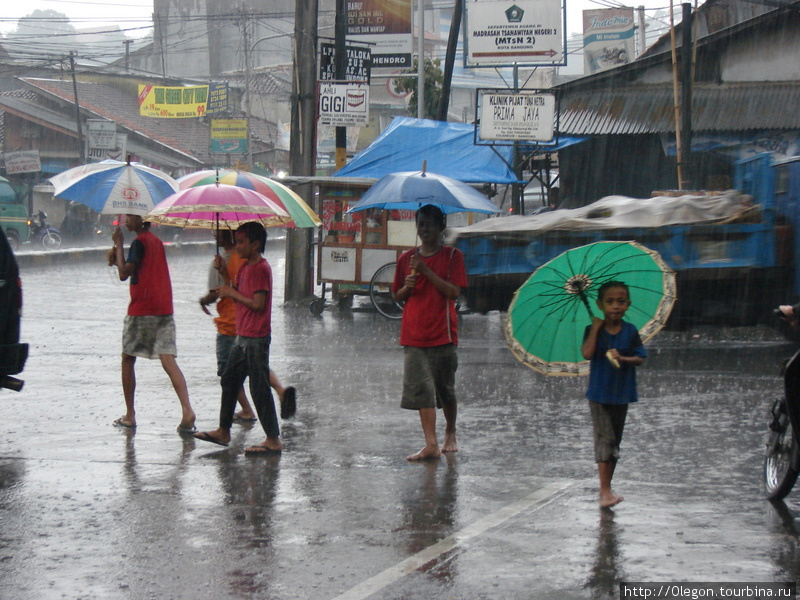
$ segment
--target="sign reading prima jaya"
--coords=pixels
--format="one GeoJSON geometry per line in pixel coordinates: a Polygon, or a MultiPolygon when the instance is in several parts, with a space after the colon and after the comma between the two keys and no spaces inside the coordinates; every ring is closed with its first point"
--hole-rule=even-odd
{"type": "Polygon", "coordinates": [[[227,110],[227,100],[228,90],[227,83],[213,83],[208,85],[194,86],[172,86],[138,85],[138,103],[141,116],[161,118],[184,118],[201,117],[227,110]]]}
{"type": "Polygon", "coordinates": [[[564,19],[560,0],[477,0],[466,2],[466,42],[465,65],[473,67],[507,65],[566,65],[564,19]]]}
{"type": "Polygon", "coordinates": [[[481,140],[531,141],[548,142],[553,140],[555,112],[555,95],[530,92],[505,92],[493,91],[480,93],[480,121],[479,136],[481,140]]]}

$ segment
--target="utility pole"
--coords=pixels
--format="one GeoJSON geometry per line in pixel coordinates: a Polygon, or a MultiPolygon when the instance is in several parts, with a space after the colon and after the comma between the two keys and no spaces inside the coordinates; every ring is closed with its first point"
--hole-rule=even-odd
{"type": "Polygon", "coordinates": [[[418,71],[417,75],[418,79],[417,84],[417,117],[422,120],[425,115],[425,80],[424,47],[424,0],[417,0],[418,8],[418,71]]]}
{"type": "MultiPolygon", "coordinates": [[[[290,167],[292,175],[314,176],[316,163],[316,88],[317,66],[316,56],[317,38],[318,0],[296,0],[291,117],[290,167]]],[[[311,256],[312,232],[310,228],[287,229],[285,284],[285,302],[298,302],[310,296],[313,288],[313,274],[311,256]]],[[[319,207],[315,206],[312,183],[308,183],[297,187],[296,191],[312,208],[319,212],[319,207]]]]}
{"type": "Polygon", "coordinates": [[[437,120],[442,121],[447,121],[451,86],[452,75],[453,71],[463,8],[463,0],[455,0],[454,10],[449,33],[448,42],[445,59],[445,67],[443,75],[443,85],[438,109],[437,120]]]}
{"type": "Polygon", "coordinates": [[[681,79],[681,124],[680,133],[681,137],[683,182],[680,189],[693,189],[695,183],[692,170],[691,150],[692,142],[692,53],[692,37],[693,21],[692,8],[690,3],[682,3],[682,40],[680,61],[681,79]]]}
{"type": "MultiPolygon", "coordinates": [[[[335,29],[334,79],[340,82],[346,80],[346,68],[347,64],[346,47],[347,23],[347,0],[336,0],[335,29]]],[[[342,168],[346,165],[347,159],[347,138],[346,134],[347,130],[345,126],[337,126],[335,129],[335,164],[337,170],[342,168]]]]}
{"type": "Polygon", "coordinates": [[[248,14],[244,8],[242,11],[242,25],[245,65],[245,101],[246,123],[247,153],[247,167],[252,172],[253,164],[252,156],[251,121],[251,76],[250,53],[249,24],[248,14]]]}
{"type": "Polygon", "coordinates": [[[125,46],[125,71],[128,72],[130,71],[130,44],[134,41],[131,39],[127,39],[122,42],[125,46]]]}
{"type": "Polygon", "coordinates": [[[85,152],[79,101],[76,77],[75,64],[75,52],[71,51],[69,55],[70,61],[70,68],[73,87],[74,98],[76,114],[76,119],[78,144],[80,163],[83,164],[86,162],[85,152]]]}

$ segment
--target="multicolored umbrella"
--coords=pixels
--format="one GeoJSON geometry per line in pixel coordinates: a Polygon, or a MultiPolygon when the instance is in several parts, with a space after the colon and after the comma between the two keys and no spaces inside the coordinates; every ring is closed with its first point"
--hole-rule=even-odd
{"type": "Polygon", "coordinates": [[[236,230],[243,222],[260,221],[265,227],[282,226],[291,221],[290,215],[280,206],[270,199],[250,189],[222,184],[214,184],[184,189],[166,198],[144,217],[146,221],[185,228],[218,229],[222,228],[236,230]]]}
{"type": "Polygon", "coordinates": [[[177,182],[165,173],[136,162],[109,160],[82,165],[63,172],[49,179],[55,188],[54,196],[69,201],[74,201],[87,206],[101,214],[129,214],[144,215],[154,208],[157,203],[179,190],[177,182]]]}
{"type": "Polygon", "coordinates": [[[457,212],[499,213],[501,211],[479,192],[463,182],[427,171],[423,161],[423,169],[419,171],[391,173],[383,177],[368,190],[354,206],[346,212],[350,213],[374,208],[386,210],[397,209],[417,210],[423,206],[429,204],[437,206],[446,214],[457,212]]]}
{"type": "Polygon", "coordinates": [[[526,365],[546,375],[587,375],[590,363],[583,358],[580,351],[585,330],[591,323],[592,309],[596,310],[597,289],[607,281],[622,281],[630,288],[631,304],[623,319],[636,326],[644,343],[652,338],[665,324],[676,298],[675,274],[657,253],[635,242],[598,242],[567,251],[537,269],[515,294],[508,311],[505,326],[506,341],[513,354],[526,365]]]}
{"type": "Polygon", "coordinates": [[[321,220],[299,195],[284,185],[269,178],[248,172],[231,169],[223,170],[203,170],[180,177],[177,182],[181,189],[217,183],[229,185],[253,190],[265,196],[283,208],[292,218],[291,222],[281,225],[287,227],[317,227],[321,225],[321,220]]]}

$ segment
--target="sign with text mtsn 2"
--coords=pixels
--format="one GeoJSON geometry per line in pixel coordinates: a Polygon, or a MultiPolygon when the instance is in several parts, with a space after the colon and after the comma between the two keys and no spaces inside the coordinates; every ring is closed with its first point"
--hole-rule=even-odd
{"type": "Polygon", "coordinates": [[[323,81],[318,83],[318,113],[320,122],[324,124],[345,127],[362,127],[368,125],[369,86],[363,83],[323,81]]]}
{"type": "Polygon", "coordinates": [[[556,109],[555,95],[533,92],[511,92],[479,90],[480,117],[479,136],[481,140],[501,141],[533,141],[548,142],[553,140],[556,109]]]}
{"type": "Polygon", "coordinates": [[[491,67],[503,65],[566,65],[564,15],[560,0],[480,0],[465,2],[465,38],[466,44],[465,65],[469,67],[491,67]]]}

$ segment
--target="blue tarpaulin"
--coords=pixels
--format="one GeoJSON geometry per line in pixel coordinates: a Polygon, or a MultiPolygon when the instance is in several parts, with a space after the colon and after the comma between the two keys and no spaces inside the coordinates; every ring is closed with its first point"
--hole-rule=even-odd
{"type": "Polygon", "coordinates": [[[497,146],[497,153],[487,146],[475,146],[474,141],[474,126],[469,124],[424,120],[407,117],[395,117],[390,125],[371,145],[355,155],[347,165],[335,173],[335,177],[357,177],[380,178],[390,173],[421,170],[423,161],[427,161],[427,170],[442,175],[468,183],[489,183],[508,184],[516,182],[517,178],[511,168],[512,146],[497,146]]]}
{"type": "MultiPolygon", "coordinates": [[[[473,124],[446,122],[406,117],[395,117],[390,125],[371,145],[355,155],[347,165],[335,173],[333,177],[361,177],[378,179],[390,173],[421,170],[423,160],[428,162],[426,170],[468,183],[485,183],[508,184],[519,182],[510,166],[512,162],[513,146],[506,144],[493,147],[482,144],[476,145],[473,124]]],[[[522,151],[552,152],[572,144],[582,142],[587,138],[566,137],[562,136],[555,143],[545,144],[521,143],[522,151]]]]}

